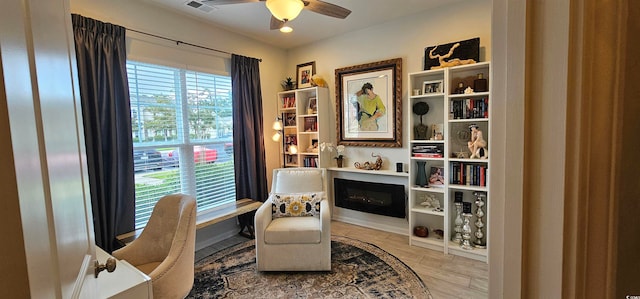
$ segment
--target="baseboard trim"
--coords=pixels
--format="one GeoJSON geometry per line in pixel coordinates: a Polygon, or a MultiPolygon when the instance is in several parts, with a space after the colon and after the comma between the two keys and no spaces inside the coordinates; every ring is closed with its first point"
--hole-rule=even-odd
{"type": "Polygon", "coordinates": [[[349,217],[344,217],[340,215],[333,215],[332,220],[343,222],[356,225],[388,232],[403,235],[408,235],[408,228],[401,228],[394,226],[386,225],[355,218],[349,217]]]}

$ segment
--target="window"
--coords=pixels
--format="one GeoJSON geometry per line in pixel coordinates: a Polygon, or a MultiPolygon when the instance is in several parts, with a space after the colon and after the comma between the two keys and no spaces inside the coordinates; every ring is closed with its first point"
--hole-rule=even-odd
{"type": "Polygon", "coordinates": [[[131,102],[132,131],[134,150],[135,191],[136,200],[135,225],[137,229],[145,226],[155,204],[162,196],[173,193],[184,193],[196,196],[198,212],[226,203],[236,201],[233,156],[231,77],[137,62],[127,61],[127,69],[131,102]]]}

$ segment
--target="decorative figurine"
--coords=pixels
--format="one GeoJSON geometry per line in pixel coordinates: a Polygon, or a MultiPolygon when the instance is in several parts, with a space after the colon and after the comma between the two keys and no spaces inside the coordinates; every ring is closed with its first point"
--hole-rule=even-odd
{"type": "Polygon", "coordinates": [[[441,229],[436,229],[432,230],[434,233],[437,239],[443,239],[444,235],[444,231],[441,229]]]}
{"type": "Polygon", "coordinates": [[[422,116],[428,113],[429,107],[426,102],[418,102],[413,105],[413,113],[420,116],[420,123],[414,127],[414,138],[418,140],[425,140],[428,138],[429,128],[428,126],[423,124],[422,116]]]}
{"type": "Polygon", "coordinates": [[[354,165],[355,168],[363,170],[380,170],[382,167],[383,161],[380,155],[376,155],[373,153],[370,155],[373,157],[377,157],[375,162],[368,162],[368,161],[361,164],[360,162],[355,162],[354,165]]]}
{"type": "Polygon", "coordinates": [[[486,149],[487,143],[483,138],[482,130],[479,130],[479,126],[475,124],[470,124],[469,128],[471,132],[471,139],[468,143],[468,148],[471,153],[470,157],[471,159],[476,158],[487,159],[488,153],[486,149]]]}
{"type": "Polygon", "coordinates": [[[474,59],[466,59],[462,60],[458,58],[454,58],[449,60],[450,61],[445,61],[445,59],[450,58],[453,54],[455,49],[460,46],[460,42],[453,44],[448,53],[444,55],[434,55],[433,53],[437,48],[437,46],[429,51],[429,59],[438,59],[440,65],[431,67],[431,69],[437,69],[447,67],[462,65],[477,63],[474,59]]]}
{"type": "Polygon", "coordinates": [[[440,201],[434,196],[430,194],[424,194],[424,201],[423,201],[419,204],[425,208],[432,208],[432,211],[437,212],[443,212],[443,210],[441,207],[440,201]]]}
{"type": "Polygon", "coordinates": [[[470,86],[468,87],[464,90],[464,94],[469,94],[474,93],[473,87],[472,89],[470,86]]]}

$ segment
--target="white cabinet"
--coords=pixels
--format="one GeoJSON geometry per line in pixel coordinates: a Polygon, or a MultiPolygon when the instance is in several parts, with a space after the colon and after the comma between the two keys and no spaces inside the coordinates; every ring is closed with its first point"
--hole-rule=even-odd
{"type": "MultiPolygon", "coordinates": [[[[124,260],[117,260],[114,272],[110,273],[103,271],[99,274],[98,283],[98,298],[138,299],[149,298],[153,298],[152,284],[150,277],[145,274],[124,260]]],[[[99,262],[105,263],[108,258],[114,258],[96,245],[96,257],[99,262]]]]}
{"type": "Polygon", "coordinates": [[[283,137],[281,149],[281,157],[284,167],[330,167],[328,159],[322,159],[323,154],[319,151],[319,143],[324,142],[329,142],[329,128],[327,121],[330,111],[329,107],[328,88],[312,87],[281,92],[277,93],[278,101],[278,111],[283,123],[283,137]]]}
{"type": "Polygon", "coordinates": [[[409,226],[410,244],[442,251],[448,254],[454,254],[485,261],[488,257],[486,243],[488,232],[488,207],[490,200],[488,185],[490,160],[488,156],[490,144],[489,124],[490,120],[490,83],[487,79],[491,78],[489,61],[474,64],[412,73],[409,74],[408,89],[410,94],[409,117],[411,129],[409,153],[409,226]],[[471,246],[464,249],[459,242],[452,241],[456,233],[456,193],[470,209],[469,225],[471,229],[469,241],[471,246]],[[472,157],[468,145],[472,134],[476,136],[481,134],[485,142],[479,157],[472,157]],[[426,226],[429,231],[428,237],[415,236],[414,228],[418,226],[426,226]],[[479,92],[456,93],[468,87],[474,88],[474,82],[479,92]],[[424,112],[427,105],[429,111],[421,117],[416,112],[424,112]],[[471,132],[470,125],[478,128],[479,132],[471,132]],[[438,236],[434,230],[442,230],[443,236],[438,236]],[[482,199],[482,203],[476,204],[478,196],[482,199]],[[479,73],[484,80],[477,80],[479,73]]]}

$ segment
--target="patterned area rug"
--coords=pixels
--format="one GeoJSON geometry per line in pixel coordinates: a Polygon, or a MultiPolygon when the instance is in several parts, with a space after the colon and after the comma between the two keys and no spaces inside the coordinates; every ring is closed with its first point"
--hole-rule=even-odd
{"type": "Polygon", "coordinates": [[[332,272],[257,272],[255,265],[255,247],[254,239],[217,252],[197,262],[195,266],[195,279],[194,286],[188,298],[432,298],[427,288],[415,272],[394,256],[374,245],[345,237],[332,236],[332,272]]]}

